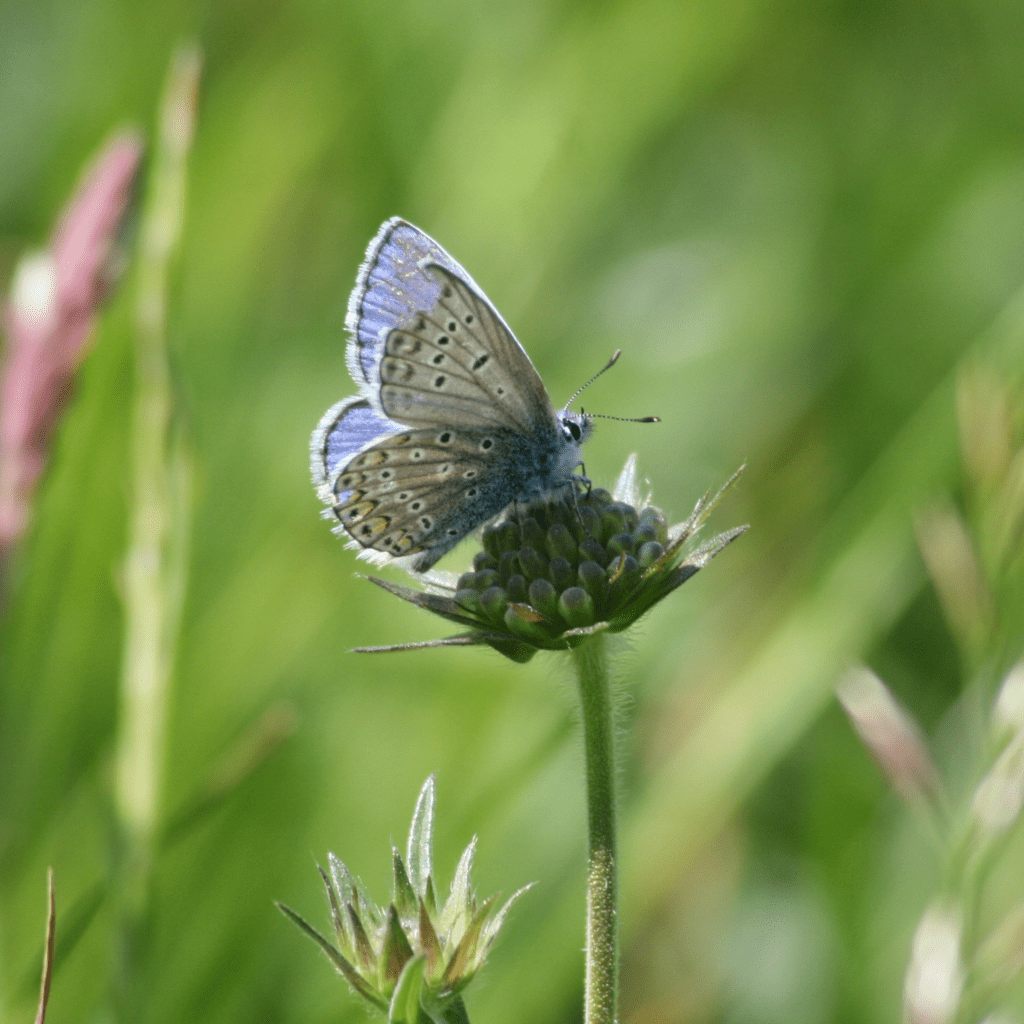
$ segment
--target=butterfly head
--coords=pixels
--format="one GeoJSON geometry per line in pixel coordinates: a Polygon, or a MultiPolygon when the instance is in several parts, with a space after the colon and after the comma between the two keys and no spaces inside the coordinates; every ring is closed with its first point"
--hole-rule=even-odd
{"type": "Polygon", "coordinates": [[[556,414],[562,435],[568,444],[578,446],[582,445],[589,437],[594,427],[590,416],[581,412],[572,412],[562,408],[556,414]]]}

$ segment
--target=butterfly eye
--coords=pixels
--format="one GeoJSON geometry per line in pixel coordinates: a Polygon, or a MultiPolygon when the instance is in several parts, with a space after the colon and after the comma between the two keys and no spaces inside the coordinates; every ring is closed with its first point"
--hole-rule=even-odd
{"type": "Polygon", "coordinates": [[[582,435],[580,428],[576,423],[569,421],[566,424],[568,430],[574,441],[579,441],[582,435]]]}

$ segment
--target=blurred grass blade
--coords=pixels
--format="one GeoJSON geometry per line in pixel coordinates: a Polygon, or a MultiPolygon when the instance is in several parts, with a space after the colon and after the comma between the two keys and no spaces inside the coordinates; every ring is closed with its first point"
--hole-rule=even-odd
{"type": "Polygon", "coordinates": [[[49,867],[47,874],[47,913],[45,933],[45,942],[40,983],[39,1003],[35,1020],[35,1024],[45,1024],[46,1011],[49,999],[54,957],[54,942],[56,923],[56,912],[53,868],[49,867]]]}
{"type": "Polygon", "coordinates": [[[187,459],[183,444],[170,442],[174,408],[167,351],[167,320],[171,271],[184,219],[187,157],[191,146],[201,64],[199,50],[187,45],[174,54],[161,105],[148,200],[142,225],[136,303],[135,402],[131,439],[133,476],[129,532],[123,583],[125,627],[120,715],[116,745],[115,805],[121,834],[120,861],[116,885],[121,925],[117,1005],[125,1020],[141,1012],[147,997],[141,977],[148,957],[150,883],[157,842],[166,728],[180,608],[184,592],[189,528],[187,459]]]}
{"type": "MultiPolygon", "coordinates": [[[[684,738],[630,814],[624,832],[624,927],[635,928],[653,911],[693,855],[731,816],[750,792],[822,710],[839,675],[890,627],[918,592],[922,582],[912,527],[915,512],[936,494],[951,491],[959,474],[959,444],[954,413],[957,373],[955,368],[937,385],[840,508],[821,536],[820,546],[835,553],[821,566],[818,577],[779,619],[779,623],[684,738]]],[[[1018,342],[1024,319],[1024,290],[1020,288],[973,347],[972,354],[1024,368],[1024,356],[1018,342]]]]}

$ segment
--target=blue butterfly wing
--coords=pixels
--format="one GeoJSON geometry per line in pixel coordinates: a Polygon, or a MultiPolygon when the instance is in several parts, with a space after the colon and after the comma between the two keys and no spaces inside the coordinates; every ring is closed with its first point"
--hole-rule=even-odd
{"type": "Polygon", "coordinates": [[[381,416],[367,399],[360,396],[352,396],[337,403],[326,412],[311,437],[311,469],[314,485],[321,500],[330,505],[339,499],[334,492],[334,484],[341,471],[354,455],[381,439],[403,431],[403,426],[381,416]]]}
{"type": "Polygon", "coordinates": [[[384,223],[370,244],[350,300],[346,325],[351,335],[347,353],[348,368],[364,395],[376,404],[382,414],[410,424],[443,423],[454,416],[456,421],[504,424],[524,432],[550,435],[558,428],[547,392],[529,357],[499,313],[465,269],[429,236],[404,220],[396,217],[384,223]],[[460,335],[446,350],[436,347],[453,315],[459,321],[460,335]],[[432,386],[441,359],[453,372],[439,393],[432,386]],[[405,377],[411,362],[415,381],[389,379],[387,368],[405,377]],[[387,386],[407,384],[393,402],[386,394],[387,386]],[[398,358],[402,365],[386,359],[388,353],[398,358]],[[406,332],[405,344],[395,332],[406,332]],[[474,322],[463,323],[460,312],[474,322]]]}
{"type": "Polygon", "coordinates": [[[408,324],[416,313],[434,308],[442,289],[437,280],[423,269],[420,261],[429,260],[445,267],[482,295],[472,278],[442,247],[419,229],[400,218],[392,218],[384,223],[369,245],[349,302],[346,326],[351,336],[348,352],[349,371],[359,385],[375,383],[375,369],[382,357],[384,344],[389,331],[408,324]]]}

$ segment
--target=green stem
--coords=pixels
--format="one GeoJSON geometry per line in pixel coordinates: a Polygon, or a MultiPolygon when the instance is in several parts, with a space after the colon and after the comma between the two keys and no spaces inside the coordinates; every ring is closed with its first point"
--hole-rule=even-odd
{"type": "Polygon", "coordinates": [[[607,667],[606,639],[598,633],[573,652],[577,674],[583,724],[588,807],[589,859],[587,881],[587,908],[585,1024],[614,1024],[617,1017],[618,971],[617,874],[615,820],[615,745],[613,711],[607,667]]]}

